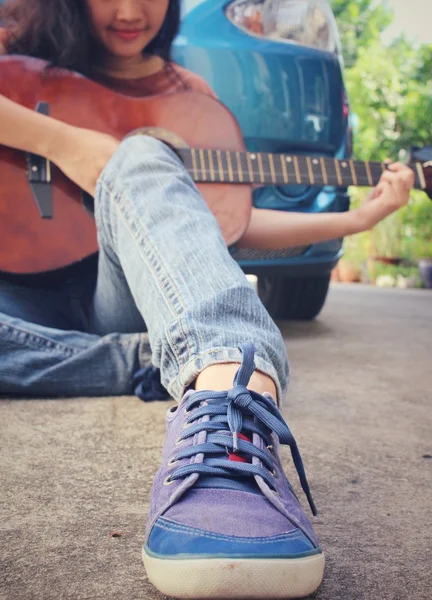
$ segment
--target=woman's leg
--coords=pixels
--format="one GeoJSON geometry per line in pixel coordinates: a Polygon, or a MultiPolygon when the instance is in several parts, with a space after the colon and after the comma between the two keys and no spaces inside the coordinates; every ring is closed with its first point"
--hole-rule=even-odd
{"type": "MultiPolygon", "coordinates": [[[[100,272],[94,299],[93,323],[97,333],[113,337],[113,331],[135,327],[131,296],[148,329],[154,365],[161,367],[164,383],[180,404],[167,412],[167,433],[161,465],[153,487],[143,556],[150,580],[168,596],[195,598],[291,598],[311,594],[322,580],[323,554],[310,524],[284,474],[278,454],[279,443],[289,444],[304,489],[313,507],[297,446],[273,399],[250,390],[249,383],[256,367],[274,382],[281,398],[287,385],[288,369],[282,336],[227,250],[216,222],[176,156],[157,141],[142,136],[126,140],[108,164],[100,180],[96,200],[96,214],[101,252],[100,272]],[[182,395],[187,386],[215,365],[241,362],[233,387],[228,391],[192,391],[182,395]]],[[[5,323],[6,333],[27,346],[35,345],[46,353],[69,353],[79,358],[81,339],[47,338],[39,325],[26,332],[21,323],[5,323]]],[[[101,381],[105,392],[125,353],[97,358],[95,380],[101,381]]],[[[88,354],[86,360],[71,366],[84,378],[93,362],[88,354]]],[[[11,345],[7,346],[10,365],[13,369],[11,345]]],[[[103,339],[93,336],[95,345],[103,344],[103,339]]]]}
{"type": "Polygon", "coordinates": [[[167,412],[167,433],[161,463],[153,485],[143,556],[149,579],[167,596],[194,598],[292,598],[312,593],[321,581],[324,563],[322,551],[310,524],[284,474],[278,454],[279,443],[289,444],[303,488],[314,510],[300,455],[291,433],[270,396],[259,394],[262,381],[253,380],[257,368],[264,378],[263,390],[271,380],[282,399],[287,385],[288,368],[283,338],[237,264],[231,259],[214,218],[175,154],[159,142],[145,136],[125,139],[105,169],[99,182],[95,206],[102,266],[94,301],[94,324],[100,334],[117,329],[129,307],[125,286],[129,289],[148,329],[154,365],[161,367],[163,383],[180,404],[167,412]],[[195,390],[183,395],[185,388],[195,380],[195,390]]]}
{"type": "Polygon", "coordinates": [[[106,167],[99,181],[96,200],[96,214],[100,251],[100,271],[94,301],[93,330],[100,335],[124,329],[124,322],[130,309],[129,290],[148,329],[154,365],[160,367],[164,384],[175,399],[180,400],[184,391],[205,369],[214,365],[241,362],[240,345],[252,341],[256,348],[255,360],[258,370],[272,379],[276,384],[279,396],[283,397],[287,385],[288,369],[285,348],[280,333],[237,264],[230,256],[215,219],[176,155],[162,143],[149,137],[137,136],[125,140],[106,167]]]}
{"type": "Polygon", "coordinates": [[[122,335],[115,333],[102,337],[80,331],[85,325],[80,298],[75,296],[67,286],[58,285],[41,288],[33,286],[18,285],[0,281],[0,395],[6,395],[54,397],[59,396],[91,396],[132,394],[134,389],[133,375],[141,367],[151,365],[147,334],[122,335]]]}

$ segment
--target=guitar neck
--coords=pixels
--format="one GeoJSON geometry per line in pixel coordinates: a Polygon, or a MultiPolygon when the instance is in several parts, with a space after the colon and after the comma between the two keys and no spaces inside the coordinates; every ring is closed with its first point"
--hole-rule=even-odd
{"type": "MultiPolygon", "coordinates": [[[[386,169],[385,163],[367,161],[343,160],[320,157],[288,154],[258,153],[197,148],[185,148],[178,151],[188,171],[196,182],[223,183],[243,183],[263,185],[307,185],[343,187],[356,186],[372,187],[377,184],[382,174],[386,169]]],[[[426,186],[421,163],[415,163],[409,166],[414,170],[416,177],[415,188],[423,190],[426,186]]]]}

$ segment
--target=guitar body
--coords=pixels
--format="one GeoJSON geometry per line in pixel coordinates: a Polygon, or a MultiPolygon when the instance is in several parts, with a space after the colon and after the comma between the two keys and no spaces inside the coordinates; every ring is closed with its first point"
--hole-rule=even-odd
{"type": "MultiPolygon", "coordinates": [[[[244,144],[240,129],[234,117],[220,102],[206,95],[190,92],[141,98],[131,98],[114,92],[75,73],[47,69],[44,61],[23,57],[0,57],[0,94],[34,111],[40,101],[48,103],[50,116],[75,126],[91,129],[109,134],[120,139],[139,128],[159,128],[175,134],[190,147],[221,148],[238,151],[244,150],[244,144]]],[[[53,203],[53,218],[42,218],[29,183],[26,154],[0,145],[0,270],[13,273],[38,273],[62,267],[77,262],[98,250],[94,220],[83,204],[83,195],[80,189],[63,175],[54,165],[50,165],[51,186],[53,203]]],[[[236,242],[247,228],[252,204],[252,189],[250,185],[240,186],[228,183],[199,183],[198,187],[218,221],[227,244],[236,242]]],[[[143,202],[153,201],[144,197],[143,202]]]]}
{"type": "MultiPolygon", "coordinates": [[[[235,118],[225,106],[210,96],[193,92],[186,92],[141,98],[131,98],[112,91],[70,71],[49,69],[44,61],[20,56],[0,56],[0,94],[32,110],[39,109],[41,101],[52,117],[75,126],[100,131],[121,139],[136,131],[159,138],[175,149],[217,220],[227,245],[235,243],[247,229],[252,206],[252,184],[269,185],[284,185],[288,184],[343,187],[376,185],[387,167],[384,163],[327,157],[245,152],[242,134],[235,118]]],[[[45,159],[0,146],[0,271],[20,274],[45,272],[75,263],[97,251],[96,228],[91,212],[87,210],[81,190],[45,159]]],[[[426,146],[415,152],[410,166],[415,172],[415,188],[424,190],[432,197],[432,147],[426,146]]],[[[152,202],[151,198],[143,197],[142,202],[152,202]]]]}

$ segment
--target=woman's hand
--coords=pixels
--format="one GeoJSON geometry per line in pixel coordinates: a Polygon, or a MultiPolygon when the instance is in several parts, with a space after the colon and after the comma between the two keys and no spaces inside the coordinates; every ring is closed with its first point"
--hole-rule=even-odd
{"type": "Polygon", "coordinates": [[[393,163],[388,165],[388,170],[382,175],[378,184],[367,198],[363,206],[359,208],[357,212],[361,222],[360,231],[370,229],[387,216],[406,205],[410,197],[410,190],[413,188],[415,179],[414,172],[407,166],[401,163],[393,163]]]}
{"type": "Polygon", "coordinates": [[[390,213],[406,205],[410,196],[410,190],[414,187],[415,178],[413,170],[407,166],[401,163],[389,163],[387,171],[382,174],[379,183],[369,196],[368,201],[379,198],[384,205],[385,203],[390,213]]]}
{"type": "MultiPolygon", "coordinates": [[[[117,148],[120,142],[115,138],[109,135],[94,131],[71,126],[56,120],[45,117],[16,104],[1,96],[0,101],[0,114],[2,121],[0,125],[0,143],[9,146],[43,155],[57,165],[65,174],[69,178],[83,190],[94,196],[97,181],[103,169],[117,148]]],[[[7,46],[8,34],[6,29],[0,27],[0,55],[7,54],[7,46]]]]}
{"type": "Polygon", "coordinates": [[[90,130],[66,125],[62,132],[55,141],[52,148],[47,152],[47,158],[57,165],[64,173],[70,179],[90,195],[94,196],[97,182],[102,171],[120,144],[120,141],[110,135],[90,130]]]}
{"type": "Polygon", "coordinates": [[[97,181],[103,169],[116,150],[120,143],[117,139],[104,133],[73,126],[53,118],[44,115],[20,105],[4,96],[0,95],[0,145],[6,146],[45,157],[59,167],[67,177],[89,194],[94,195],[97,181]]]}

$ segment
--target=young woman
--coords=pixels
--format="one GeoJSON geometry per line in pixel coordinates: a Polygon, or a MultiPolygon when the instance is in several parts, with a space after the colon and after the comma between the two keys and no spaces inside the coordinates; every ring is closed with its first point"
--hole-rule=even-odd
{"type": "MultiPolygon", "coordinates": [[[[322,581],[324,556],[312,528],[284,475],[279,458],[279,443],[289,444],[303,488],[314,511],[298,448],[276,405],[283,400],[288,382],[288,363],[281,335],[228,251],[212,214],[174,153],[157,140],[140,136],[121,141],[100,133],[71,126],[23,108],[0,95],[0,144],[46,156],[80,187],[94,196],[100,255],[76,266],[41,276],[0,276],[0,394],[72,396],[132,393],[135,373],[152,364],[160,368],[163,385],[179,403],[176,411],[168,411],[163,461],[155,479],[143,555],[149,578],[165,595],[194,598],[288,598],[309,595],[322,581]]],[[[2,51],[36,56],[72,69],[125,94],[144,95],[190,89],[213,94],[203,80],[170,62],[170,46],[179,26],[179,0],[9,0],[0,11],[2,51]]],[[[374,199],[361,210],[347,215],[297,215],[256,210],[241,245],[267,248],[315,242],[360,231],[407,202],[413,176],[407,168],[394,164],[374,192],[374,199]]]]}

